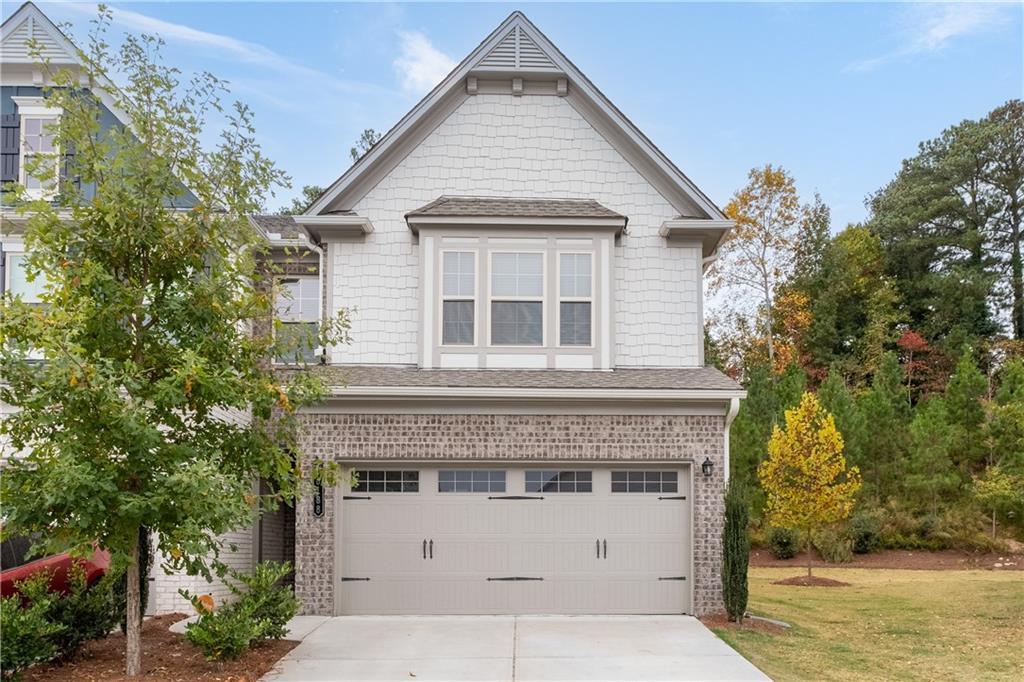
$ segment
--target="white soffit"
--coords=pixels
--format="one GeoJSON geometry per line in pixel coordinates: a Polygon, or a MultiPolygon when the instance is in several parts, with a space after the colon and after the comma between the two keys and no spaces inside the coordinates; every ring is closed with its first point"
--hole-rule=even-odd
{"type": "Polygon", "coordinates": [[[335,215],[329,214],[320,216],[310,215],[297,215],[293,216],[294,221],[301,226],[315,244],[319,244],[339,238],[354,237],[360,237],[373,232],[373,225],[367,217],[352,215],[335,215]]]}
{"type": "Polygon", "coordinates": [[[570,61],[520,11],[515,11],[409,112],[374,146],[327,189],[307,210],[306,215],[316,215],[337,209],[349,209],[387,172],[401,161],[411,148],[467,98],[463,81],[470,74],[494,72],[510,74],[565,74],[573,84],[569,94],[573,104],[587,120],[600,117],[604,121],[591,121],[597,129],[608,137],[611,145],[627,147],[628,157],[641,156],[645,162],[639,170],[682,213],[690,213],[691,205],[713,220],[727,219],[720,209],[691,181],[570,61]]]}
{"type": "Polygon", "coordinates": [[[688,240],[699,241],[702,246],[702,254],[706,259],[714,254],[727,234],[734,227],[734,220],[715,220],[692,218],[679,218],[663,222],[658,233],[663,237],[670,240],[688,240]]]}

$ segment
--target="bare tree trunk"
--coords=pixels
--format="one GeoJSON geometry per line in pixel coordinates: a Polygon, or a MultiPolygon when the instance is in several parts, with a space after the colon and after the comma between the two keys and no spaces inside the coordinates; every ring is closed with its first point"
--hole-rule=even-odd
{"type": "Polygon", "coordinates": [[[132,678],[141,674],[141,621],[140,598],[139,553],[139,532],[137,528],[133,534],[130,564],[127,568],[126,583],[126,675],[132,678]]]}
{"type": "Polygon", "coordinates": [[[997,523],[996,518],[996,512],[993,508],[991,519],[991,529],[992,539],[995,540],[996,538],[997,523]]]}

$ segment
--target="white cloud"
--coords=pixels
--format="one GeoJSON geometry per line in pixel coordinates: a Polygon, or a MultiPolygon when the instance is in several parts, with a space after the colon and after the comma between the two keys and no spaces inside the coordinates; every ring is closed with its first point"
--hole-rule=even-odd
{"type": "MultiPolygon", "coordinates": [[[[184,43],[216,51],[226,57],[249,65],[261,67],[284,75],[315,80],[322,86],[349,93],[381,89],[377,86],[338,78],[328,73],[298,63],[260,44],[241,40],[227,35],[199,30],[183,24],[174,23],[122,8],[112,8],[112,23],[121,27],[159,36],[169,43],[184,43]]],[[[70,3],[60,7],[82,14],[95,16],[95,5],[70,3]]]]}
{"type": "Polygon", "coordinates": [[[901,16],[896,32],[902,45],[892,51],[875,57],[852,62],[844,68],[844,72],[868,72],[892,61],[922,54],[938,52],[950,46],[956,38],[980,33],[998,27],[1006,17],[1005,9],[1013,4],[981,3],[970,4],[951,3],[947,4],[919,4],[909,7],[901,16]]]}
{"type": "Polygon", "coordinates": [[[400,32],[401,44],[401,55],[394,60],[394,67],[400,78],[404,90],[409,94],[421,95],[432,89],[456,66],[457,62],[434,47],[426,36],[417,32],[400,32]]]}

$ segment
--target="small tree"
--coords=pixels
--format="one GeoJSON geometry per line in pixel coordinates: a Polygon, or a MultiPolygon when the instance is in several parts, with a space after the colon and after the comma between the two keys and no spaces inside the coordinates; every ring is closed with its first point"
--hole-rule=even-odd
{"type": "Polygon", "coordinates": [[[995,540],[997,531],[997,518],[999,514],[1024,513],[1024,476],[1004,472],[998,465],[987,468],[983,476],[974,478],[972,490],[976,501],[987,511],[991,513],[991,536],[995,540]]]}
{"type": "Polygon", "coordinates": [[[812,573],[810,556],[812,532],[823,526],[848,518],[854,506],[854,496],[861,486],[860,470],[855,466],[848,469],[843,453],[843,440],[835,425],[833,417],[822,408],[814,394],[805,392],[798,407],[785,412],[785,428],[775,427],[768,445],[768,458],[758,467],[758,475],[767,496],[766,515],[771,525],[800,531],[802,540],[808,553],[808,577],[812,573]]]}
{"type": "Polygon", "coordinates": [[[722,575],[724,602],[729,619],[734,622],[740,622],[745,614],[748,600],[748,580],[749,548],[748,527],[749,505],[744,487],[734,480],[730,482],[725,501],[725,524],[723,532],[723,571],[722,575]]]}
{"type": "MultiPolygon", "coordinates": [[[[103,38],[111,16],[102,5],[88,52],[79,53],[83,73],[53,72],[43,59],[39,67],[55,85],[46,92],[47,105],[62,112],[53,132],[56,149],[71,150],[56,202],[25,202],[24,188],[15,188],[25,216],[26,277],[46,282],[39,307],[6,294],[0,312],[0,399],[14,408],[0,423],[5,446],[28,454],[6,461],[0,486],[5,527],[22,534],[41,533],[43,549],[91,553],[95,542],[110,552],[117,567],[126,569],[126,673],[140,674],[141,642],[140,528],[149,528],[171,568],[211,577],[225,568],[217,560],[221,534],[251,523],[254,510],[263,507],[252,493],[252,482],[261,477],[273,483],[266,507],[301,493],[295,412],[323,396],[323,383],[308,372],[277,375],[268,361],[274,340],[251,330],[270,319],[273,300],[258,254],[264,243],[248,220],[269,190],[287,180],[262,153],[247,107],[222,108],[223,83],[207,73],[182,83],[178,71],[160,62],[160,38],[129,35],[114,55],[103,38]],[[101,88],[127,120],[126,126],[107,126],[102,102],[82,82],[101,88]],[[208,147],[209,116],[225,120],[216,145],[208,147]]],[[[315,344],[340,342],[348,323],[341,314],[321,325],[315,344]]]]}

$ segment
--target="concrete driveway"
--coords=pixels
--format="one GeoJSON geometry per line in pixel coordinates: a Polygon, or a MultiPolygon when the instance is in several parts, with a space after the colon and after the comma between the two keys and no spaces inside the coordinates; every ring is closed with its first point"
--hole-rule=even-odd
{"type": "Polygon", "coordinates": [[[270,682],[287,682],[329,680],[521,680],[768,680],[766,676],[694,618],[683,616],[501,616],[389,617],[353,616],[323,619],[263,680],[270,682]]]}

